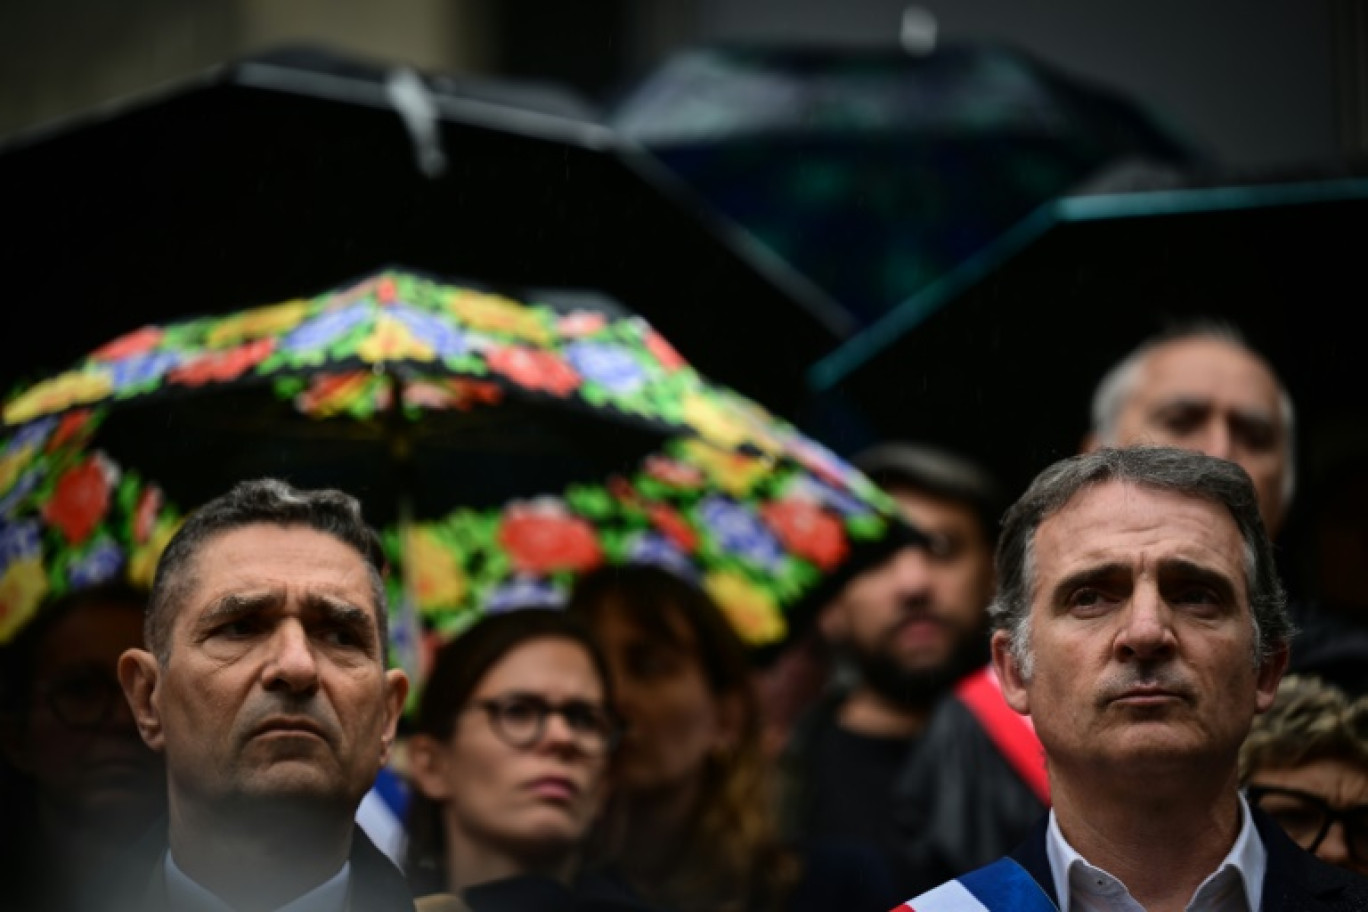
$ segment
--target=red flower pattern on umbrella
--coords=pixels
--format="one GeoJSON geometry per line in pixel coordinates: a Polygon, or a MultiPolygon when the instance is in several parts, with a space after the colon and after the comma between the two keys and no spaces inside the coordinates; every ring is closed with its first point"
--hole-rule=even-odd
{"type": "Polygon", "coordinates": [[[71,468],[58,479],[52,498],[43,506],[43,515],[49,524],[61,530],[69,544],[79,544],[89,537],[109,508],[112,467],[107,465],[96,455],[71,468]]]}
{"type": "Polygon", "coordinates": [[[698,548],[698,534],[677,511],[664,504],[652,503],[647,508],[647,513],[655,527],[684,552],[692,554],[698,548]]]}
{"type": "Polygon", "coordinates": [[[499,542],[507,551],[514,566],[520,573],[538,575],[564,570],[583,572],[598,566],[604,559],[593,526],[582,519],[571,515],[557,504],[543,500],[512,506],[505,513],[499,531],[499,542]]]}
{"type": "Polygon", "coordinates": [[[65,446],[74,441],[77,436],[91,429],[92,409],[77,409],[63,416],[48,443],[46,449],[50,452],[65,446]]]}
{"type": "Polygon", "coordinates": [[[145,543],[150,539],[161,511],[163,500],[160,490],[154,486],[149,486],[142,491],[135,506],[131,531],[134,543],[139,544],[145,543]]]}
{"type": "Polygon", "coordinates": [[[168,378],[173,382],[189,386],[197,386],[212,382],[224,382],[234,380],[267,358],[275,348],[274,338],[263,338],[223,351],[211,352],[173,370],[168,378]]]}
{"type": "Polygon", "coordinates": [[[788,550],[808,560],[823,570],[831,570],[846,557],[848,546],[842,524],[815,504],[806,500],[790,498],[765,504],[760,511],[763,519],[788,550]]]}
{"type": "Polygon", "coordinates": [[[649,477],[675,487],[687,490],[699,488],[705,483],[706,478],[703,472],[696,467],[668,457],[652,454],[645,463],[645,472],[649,477]]]}
{"type": "Polygon", "coordinates": [[[147,352],[156,347],[162,340],[165,331],[155,326],[146,326],[111,341],[94,352],[89,356],[95,360],[112,361],[147,352]]]}
{"type": "Polygon", "coordinates": [[[568,364],[551,353],[518,346],[507,346],[494,349],[488,353],[488,362],[491,368],[527,389],[545,392],[564,397],[579,387],[582,379],[568,364]]]}
{"type": "Polygon", "coordinates": [[[667,371],[674,371],[686,366],[686,362],[670,344],[655,330],[648,329],[644,335],[644,343],[647,348],[667,371]]]}

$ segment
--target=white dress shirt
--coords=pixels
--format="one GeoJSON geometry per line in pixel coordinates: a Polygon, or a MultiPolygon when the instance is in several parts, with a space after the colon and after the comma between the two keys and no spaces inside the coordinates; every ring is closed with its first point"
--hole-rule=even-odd
{"type": "MultiPolygon", "coordinates": [[[[179,868],[168,849],[164,859],[165,888],[169,908],[189,912],[235,912],[232,908],[216,895],[206,889],[179,868]]],[[[340,870],[328,880],[279,908],[276,912],[346,912],[348,904],[350,873],[350,862],[344,862],[340,870]]],[[[244,872],[244,877],[250,877],[250,872],[244,872]]]]}
{"type": "MultiPolygon", "coordinates": [[[[1259,912],[1262,895],[1262,885],[1267,865],[1267,852],[1255,827],[1243,795],[1239,799],[1241,827],[1234,845],[1215,871],[1201,883],[1186,906],[1187,912],[1259,912]]],[[[1046,850],[1061,912],[1145,912],[1119,879],[1086,861],[1065,839],[1051,809],[1046,842],[1046,850]]]]}

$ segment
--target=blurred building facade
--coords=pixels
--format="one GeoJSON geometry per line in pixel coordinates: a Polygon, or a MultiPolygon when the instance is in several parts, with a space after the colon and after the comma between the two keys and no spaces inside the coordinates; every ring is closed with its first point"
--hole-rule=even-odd
{"type": "MultiPolygon", "coordinates": [[[[895,43],[907,0],[575,0],[389,0],[130,0],[116,5],[93,0],[12,0],[0,5],[0,136],[206,68],[221,60],[285,42],[306,40],[437,71],[566,82],[593,100],[604,101],[671,52],[693,43],[734,40],[895,43]]],[[[922,0],[944,41],[971,38],[1011,42],[1066,69],[1129,92],[1164,112],[1219,159],[1238,166],[1276,166],[1368,152],[1368,0],[1317,0],[1252,4],[1237,0],[1153,0],[1144,4],[1098,4],[1085,0],[1046,0],[1026,5],[1007,0],[922,0]]]]}

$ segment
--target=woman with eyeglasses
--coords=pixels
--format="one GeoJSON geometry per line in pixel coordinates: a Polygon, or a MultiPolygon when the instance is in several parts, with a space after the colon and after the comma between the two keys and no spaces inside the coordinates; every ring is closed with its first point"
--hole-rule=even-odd
{"type": "Polygon", "coordinates": [[[96,882],[96,876],[165,811],[164,763],[140,739],[115,675],[116,660],[125,649],[142,645],[144,592],[120,583],[86,589],[48,603],[0,652],[0,860],[0,905],[7,910],[74,909],[93,899],[82,890],[96,882]]]}
{"type": "Polygon", "coordinates": [[[1329,863],[1368,875],[1368,697],[1350,701],[1342,692],[1311,677],[1290,676],[1282,681],[1273,708],[1257,719],[1240,753],[1240,774],[1249,802],[1274,818],[1295,842],[1329,863]]]}
{"type": "Polygon", "coordinates": [[[417,789],[410,809],[407,872],[416,893],[446,893],[448,906],[426,899],[427,908],[610,910],[641,909],[626,891],[603,879],[581,877],[580,865],[585,839],[605,801],[610,760],[620,732],[611,708],[611,689],[604,661],[583,627],[559,610],[528,608],[490,616],[441,649],[425,685],[413,734],[407,742],[409,773],[417,789]]]}
{"type": "Polygon", "coordinates": [[[798,850],[780,839],[771,791],[772,769],[762,745],[761,723],[752,667],[743,645],[718,606],[705,591],[668,570],[646,565],[602,568],[578,580],[567,610],[589,623],[607,656],[626,732],[615,770],[613,805],[605,820],[598,861],[625,879],[643,898],[670,912],[801,912],[830,909],[882,912],[898,902],[891,875],[873,853],[798,850]]]}

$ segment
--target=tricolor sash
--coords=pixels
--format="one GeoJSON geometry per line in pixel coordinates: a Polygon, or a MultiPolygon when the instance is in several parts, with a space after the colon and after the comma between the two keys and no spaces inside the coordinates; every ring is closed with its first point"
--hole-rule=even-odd
{"type": "Polygon", "coordinates": [[[1005,857],[989,865],[947,882],[899,906],[890,912],[1058,912],[1057,908],[1034,878],[1019,864],[1011,858],[1005,857]]]}

